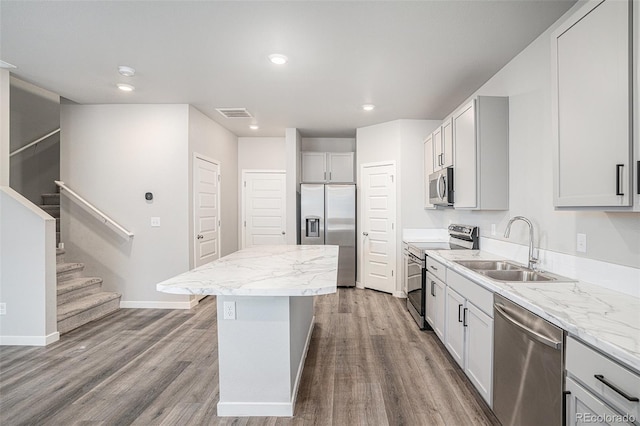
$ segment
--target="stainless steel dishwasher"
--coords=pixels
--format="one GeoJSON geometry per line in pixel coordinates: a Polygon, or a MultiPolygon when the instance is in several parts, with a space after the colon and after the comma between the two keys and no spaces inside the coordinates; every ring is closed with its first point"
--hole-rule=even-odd
{"type": "Polygon", "coordinates": [[[494,337],[493,410],[503,426],[536,426],[543,425],[550,426],[563,424],[564,396],[564,347],[565,335],[564,331],[529,311],[497,294],[494,294],[494,337]]]}

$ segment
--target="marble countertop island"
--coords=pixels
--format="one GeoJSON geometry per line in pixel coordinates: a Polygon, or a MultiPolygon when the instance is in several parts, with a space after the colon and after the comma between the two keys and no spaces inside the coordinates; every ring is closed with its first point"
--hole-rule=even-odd
{"type": "Polygon", "coordinates": [[[275,246],[258,246],[240,250],[217,260],[157,284],[157,290],[166,293],[196,295],[272,296],[309,296],[336,293],[338,254],[338,246],[328,245],[277,245],[275,246]]]}
{"type": "Polygon", "coordinates": [[[455,262],[462,260],[509,260],[493,254],[476,250],[441,251],[428,251],[429,256],[442,263],[447,267],[495,293],[500,294],[554,324],[564,329],[570,334],[594,346],[633,370],[640,372],[640,299],[635,297],[603,288],[594,284],[580,281],[526,282],[499,282],[466,268],[455,262]]]}

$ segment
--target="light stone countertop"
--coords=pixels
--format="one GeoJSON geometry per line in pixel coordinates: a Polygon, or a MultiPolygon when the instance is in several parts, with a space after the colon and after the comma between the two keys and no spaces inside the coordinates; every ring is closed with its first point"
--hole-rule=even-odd
{"type": "Polygon", "coordinates": [[[274,296],[310,296],[335,293],[337,288],[338,245],[276,245],[274,246],[257,246],[241,250],[157,284],[156,289],[161,292],[177,294],[198,295],[274,296]]]}
{"type": "Polygon", "coordinates": [[[500,294],[554,324],[564,329],[570,334],[600,350],[629,368],[640,373],[640,299],[632,296],[617,292],[589,283],[580,281],[568,282],[542,282],[520,283],[495,281],[454,262],[462,260],[510,260],[499,256],[477,250],[429,250],[428,255],[449,268],[495,293],[500,294]]]}

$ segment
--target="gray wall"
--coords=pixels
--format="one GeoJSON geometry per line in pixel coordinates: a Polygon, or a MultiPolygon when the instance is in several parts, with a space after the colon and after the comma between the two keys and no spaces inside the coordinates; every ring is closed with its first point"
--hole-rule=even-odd
{"type": "MultiPolygon", "coordinates": [[[[15,78],[11,78],[10,97],[10,148],[12,152],[45,135],[60,127],[60,96],[15,78]]],[[[54,181],[60,178],[60,156],[59,133],[46,139],[34,146],[11,157],[10,182],[11,187],[35,204],[41,204],[41,194],[57,192],[54,181]]]]}
{"type": "Polygon", "coordinates": [[[61,109],[61,179],[75,191],[136,235],[133,239],[127,240],[114,233],[76,204],[62,196],[62,238],[70,260],[85,262],[87,274],[103,277],[105,289],[122,293],[122,307],[187,307],[190,296],[174,295],[157,292],[155,284],[189,269],[189,105],[63,105],[61,109]],[[161,227],[150,227],[150,217],[160,217],[161,227]],[[145,201],[145,192],[153,192],[154,201],[145,201]]]}
{"type": "MultiPolygon", "coordinates": [[[[553,206],[553,168],[552,161],[550,31],[557,25],[555,24],[543,34],[479,89],[475,94],[484,95],[509,96],[509,138],[510,210],[501,212],[474,212],[451,210],[420,212],[425,228],[434,222],[447,224],[453,222],[474,224],[480,226],[482,236],[504,240],[502,236],[509,218],[516,215],[523,215],[532,220],[536,229],[536,244],[542,248],[557,252],[640,268],[640,213],[608,213],[596,211],[556,211],[553,206]],[[587,234],[587,252],[579,254],[576,250],[576,233],[587,234]],[[496,224],[497,236],[490,235],[491,224],[496,224]]],[[[518,225],[513,228],[510,241],[528,245],[528,234],[526,226],[518,225]]]]}

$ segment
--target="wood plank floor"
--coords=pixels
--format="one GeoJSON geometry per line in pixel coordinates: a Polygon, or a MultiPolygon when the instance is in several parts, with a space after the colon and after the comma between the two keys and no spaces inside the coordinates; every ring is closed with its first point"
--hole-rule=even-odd
{"type": "Polygon", "coordinates": [[[21,347],[0,347],[0,425],[341,425],[499,425],[495,418],[433,333],[418,330],[404,306],[405,300],[371,290],[339,289],[338,293],[316,298],[315,308],[316,322],[301,382],[293,418],[216,418],[216,405],[219,399],[215,297],[208,297],[191,311],[126,309],[64,335],[60,341],[45,348],[21,347]]]}

